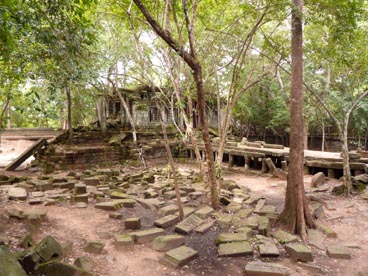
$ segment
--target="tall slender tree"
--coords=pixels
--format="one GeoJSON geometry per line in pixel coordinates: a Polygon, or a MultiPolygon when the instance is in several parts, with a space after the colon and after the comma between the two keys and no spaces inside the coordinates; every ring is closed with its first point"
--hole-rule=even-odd
{"type": "Polygon", "coordinates": [[[292,0],[291,44],[291,54],[292,58],[291,69],[291,83],[290,106],[290,146],[289,169],[286,192],[284,209],[278,220],[287,227],[291,232],[299,234],[304,241],[307,237],[306,226],[314,227],[314,223],[311,215],[305,195],[303,176],[304,149],[303,132],[302,102],[303,96],[303,50],[302,46],[303,42],[302,15],[303,0],[292,0]]]}

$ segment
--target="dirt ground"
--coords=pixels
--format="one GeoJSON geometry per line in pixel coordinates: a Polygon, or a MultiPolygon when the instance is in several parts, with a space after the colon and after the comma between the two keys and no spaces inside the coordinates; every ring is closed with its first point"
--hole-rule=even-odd
{"type": "MultiPolygon", "coordinates": [[[[92,203],[85,209],[76,208],[67,202],[53,206],[42,206],[48,213],[48,221],[42,224],[39,229],[32,229],[34,236],[37,241],[48,235],[52,235],[60,242],[64,244],[69,243],[73,244],[64,261],[68,263],[73,263],[75,258],[86,255],[91,256],[95,263],[94,275],[118,276],[123,275],[131,276],[192,275],[222,276],[231,275],[244,275],[244,268],[247,262],[258,258],[257,256],[245,257],[221,258],[217,256],[214,239],[220,230],[215,227],[205,234],[191,234],[186,244],[199,251],[199,257],[182,268],[177,270],[161,265],[158,261],[162,254],[151,249],[149,244],[141,245],[136,245],[134,251],[128,252],[122,252],[115,250],[111,238],[116,234],[122,233],[124,228],[121,221],[110,219],[106,211],[95,209],[92,203]],[[106,241],[105,254],[99,255],[94,255],[83,252],[83,248],[87,240],[102,240],[106,241]]],[[[322,221],[332,227],[337,233],[337,238],[324,238],[318,247],[312,246],[314,261],[306,264],[292,262],[284,250],[279,258],[266,260],[281,263],[289,267],[292,275],[339,275],[343,276],[358,275],[368,275],[368,265],[367,261],[368,247],[368,233],[364,230],[368,229],[368,204],[357,195],[349,199],[342,197],[333,197],[328,202],[329,208],[324,207],[325,216],[322,221]],[[348,246],[352,254],[352,260],[332,259],[328,257],[324,248],[329,245],[343,245],[348,246]]],[[[286,182],[270,176],[261,176],[256,172],[249,173],[227,172],[224,177],[236,181],[239,185],[249,187],[253,194],[267,197],[267,204],[275,205],[278,211],[282,211],[286,182]]],[[[24,233],[30,230],[29,226],[23,221],[10,218],[6,215],[6,210],[13,208],[24,210],[31,208],[41,208],[31,206],[24,202],[8,201],[0,196],[0,235],[11,239],[12,250],[16,250],[16,241],[24,233]]],[[[2,141],[0,157],[0,162],[8,162],[34,142],[17,140],[19,141],[2,141]]],[[[138,206],[135,211],[126,211],[122,217],[127,217],[138,214],[142,219],[143,227],[151,225],[156,214],[138,206]]],[[[39,175],[41,172],[32,172],[23,168],[7,175],[39,175]]],[[[306,191],[310,189],[311,175],[305,175],[305,182],[306,191]]],[[[339,184],[338,180],[332,179],[326,183],[331,186],[339,184]]],[[[183,170],[189,165],[182,165],[183,170]]],[[[0,175],[4,173],[0,167],[0,175]]]]}

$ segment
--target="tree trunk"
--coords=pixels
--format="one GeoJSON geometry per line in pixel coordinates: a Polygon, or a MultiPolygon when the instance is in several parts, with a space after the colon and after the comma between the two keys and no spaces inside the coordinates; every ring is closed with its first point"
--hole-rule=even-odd
{"type": "Polygon", "coordinates": [[[184,47],[174,39],[169,31],[163,29],[151,15],[143,4],[141,0],[133,0],[136,5],[143,14],[157,35],[161,37],[177,54],[183,58],[183,59],[191,69],[196,86],[198,105],[200,126],[202,129],[202,138],[204,143],[206,155],[208,156],[207,162],[208,166],[208,175],[211,194],[211,199],[212,207],[216,209],[219,207],[219,200],[217,188],[217,183],[215,173],[215,166],[214,164],[212,147],[209,136],[208,124],[205,109],[205,95],[203,83],[202,69],[195,52],[194,41],[191,24],[190,24],[185,0],[182,1],[188,35],[190,52],[186,51],[184,47]]]}
{"type": "Polygon", "coordinates": [[[7,128],[10,129],[11,127],[11,107],[10,102],[9,100],[6,110],[6,114],[7,124],[7,128]]]}
{"type": "Polygon", "coordinates": [[[299,234],[304,241],[307,236],[306,229],[307,225],[313,228],[314,224],[305,195],[303,177],[303,164],[304,160],[303,133],[302,102],[303,68],[302,33],[302,23],[301,19],[302,11],[302,0],[293,0],[292,21],[291,31],[292,37],[291,42],[292,60],[290,106],[290,145],[289,170],[288,175],[284,209],[277,220],[293,233],[299,234]]]}
{"type": "Polygon", "coordinates": [[[71,95],[70,86],[69,83],[65,89],[67,97],[67,105],[68,127],[69,136],[68,139],[71,144],[73,140],[73,135],[72,118],[72,102],[71,95]]]}
{"type": "Polygon", "coordinates": [[[325,139],[326,141],[325,132],[325,125],[323,120],[321,121],[322,127],[322,142],[321,151],[324,152],[325,150],[325,139]]]}
{"type": "Polygon", "coordinates": [[[305,118],[304,116],[303,120],[303,124],[304,130],[303,135],[304,133],[304,150],[307,150],[308,148],[308,140],[309,126],[309,122],[308,118],[305,118]]]}
{"type": "Polygon", "coordinates": [[[342,143],[342,148],[343,168],[343,182],[346,188],[346,194],[350,196],[352,189],[352,183],[350,165],[349,159],[348,138],[348,125],[349,117],[346,117],[344,121],[343,131],[344,132],[340,134],[340,138],[342,143]]]}

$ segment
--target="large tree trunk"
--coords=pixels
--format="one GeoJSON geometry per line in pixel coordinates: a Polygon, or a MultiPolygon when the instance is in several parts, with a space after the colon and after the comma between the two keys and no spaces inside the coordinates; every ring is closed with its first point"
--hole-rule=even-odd
{"type": "Polygon", "coordinates": [[[304,148],[303,145],[303,127],[302,106],[303,64],[302,37],[302,23],[301,19],[302,11],[302,0],[293,0],[292,21],[291,31],[292,37],[291,43],[292,59],[290,107],[290,114],[291,118],[290,127],[290,146],[289,169],[284,209],[279,218],[279,222],[283,224],[289,230],[293,233],[299,234],[303,240],[306,240],[306,225],[313,227],[314,225],[307,202],[305,195],[303,177],[304,148]]]}

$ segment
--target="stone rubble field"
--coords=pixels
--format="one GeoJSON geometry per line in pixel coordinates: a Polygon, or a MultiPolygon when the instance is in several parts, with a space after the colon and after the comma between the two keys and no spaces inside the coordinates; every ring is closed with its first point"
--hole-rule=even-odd
{"type": "MultiPolygon", "coordinates": [[[[122,168],[87,170],[60,174],[32,176],[0,176],[1,231],[0,240],[0,276],[17,275],[147,275],[147,270],[152,275],[334,275],[367,275],[364,266],[350,267],[355,274],[344,274],[345,267],[362,253],[363,247],[360,243],[342,242],[333,224],[344,222],[344,216],[332,216],[340,204],[333,200],[311,201],[311,207],[317,223],[317,229],[308,230],[309,240],[305,244],[296,236],[272,226],[283,204],[272,204],[275,200],[264,196],[230,177],[222,181],[220,194],[221,209],[216,211],[208,206],[208,192],[204,187],[200,175],[190,168],[181,169],[179,175],[180,193],[184,206],[184,220],[180,221],[173,181],[168,175],[166,168],[161,167],[143,171],[126,171],[122,168]],[[62,220],[65,224],[57,225],[62,220]]],[[[319,175],[310,180],[314,194],[329,183],[319,175]]],[[[284,181],[272,180],[269,189],[277,189],[285,185],[284,181]]],[[[252,181],[256,184],[260,176],[254,176],[252,181]]]]}

